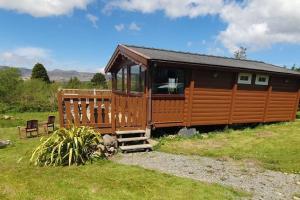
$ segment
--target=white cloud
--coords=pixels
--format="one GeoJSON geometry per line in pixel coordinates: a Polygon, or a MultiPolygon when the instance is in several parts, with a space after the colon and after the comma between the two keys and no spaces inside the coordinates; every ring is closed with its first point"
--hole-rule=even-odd
{"type": "Polygon", "coordinates": [[[10,66],[21,67],[31,67],[38,62],[48,65],[52,64],[53,60],[51,59],[51,55],[49,50],[41,48],[35,47],[21,47],[23,48],[18,48],[11,50],[0,52],[0,65],[10,66]]]}
{"type": "Polygon", "coordinates": [[[78,9],[86,9],[87,5],[93,1],[94,0],[0,0],[0,8],[8,10],[12,10],[16,11],[20,13],[24,13],[29,14],[35,17],[40,17],[55,16],[68,14],[73,12],[73,10],[78,9]]]}
{"type": "Polygon", "coordinates": [[[251,50],[257,50],[269,47],[273,44],[280,43],[295,43],[300,44],[300,15],[299,11],[300,5],[300,0],[250,0],[245,2],[244,6],[233,2],[225,6],[220,14],[220,16],[228,25],[226,29],[219,34],[219,38],[226,48],[233,52],[238,46],[242,45],[247,47],[251,50]]]}
{"type": "Polygon", "coordinates": [[[98,17],[89,13],[87,15],[86,13],[86,18],[91,22],[94,28],[98,28],[98,27],[97,23],[99,19],[98,18],[98,17]]]}
{"type": "Polygon", "coordinates": [[[190,48],[193,44],[193,42],[189,41],[187,43],[188,48],[189,46],[190,48]]]}
{"type": "Polygon", "coordinates": [[[201,15],[214,14],[218,13],[221,8],[223,4],[223,0],[214,0],[210,1],[206,0],[112,0],[105,5],[104,11],[110,11],[117,8],[129,11],[138,11],[144,13],[151,13],[157,11],[163,11],[168,17],[173,18],[182,17],[186,16],[192,18],[196,17],[201,15]]]}
{"type": "Polygon", "coordinates": [[[114,26],[117,31],[120,32],[124,30],[125,29],[125,25],[123,24],[119,24],[114,26]]]}
{"type": "Polygon", "coordinates": [[[193,18],[202,16],[213,15],[219,16],[227,25],[226,29],[219,33],[217,39],[231,52],[235,51],[238,46],[244,46],[251,50],[257,50],[270,47],[274,44],[285,43],[300,44],[300,0],[244,0],[239,2],[232,0],[213,0],[211,1],[205,0],[122,0],[111,0],[106,5],[104,11],[111,11],[114,9],[120,9],[128,11],[147,13],[152,13],[158,11],[164,12],[167,17],[171,18],[188,17],[193,18]]]}
{"type": "Polygon", "coordinates": [[[141,29],[141,27],[134,22],[133,22],[129,25],[128,29],[134,31],[140,31],[141,29]]]}

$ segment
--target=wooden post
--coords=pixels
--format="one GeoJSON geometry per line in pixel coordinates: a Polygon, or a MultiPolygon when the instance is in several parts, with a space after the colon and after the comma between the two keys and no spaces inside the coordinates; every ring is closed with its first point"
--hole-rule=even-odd
{"type": "Polygon", "coordinates": [[[147,70],[146,75],[147,73],[147,78],[146,82],[147,82],[146,86],[147,90],[146,92],[148,100],[147,103],[148,104],[147,107],[147,125],[150,126],[152,125],[152,80],[153,76],[152,78],[152,72],[150,71],[154,70],[151,68],[155,66],[151,65],[150,65],[147,70]]]}
{"type": "Polygon", "coordinates": [[[63,106],[62,93],[61,89],[60,92],[59,90],[57,95],[58,101],[58,105],[59,119],[60,127],[64,127],[64,119],[63,106]]]}
{"type": "Polygon", "coordinates": [[[115,109],[115,95],[113,92],[111,95],[111,120],[112,134],[115,134],[116,128],[116,124],[115,109]]]}
{"type": "Polygon", "coordinates": [[[271,95],[272,91],[272,87],[273,86],[269,85],[267,93],[267,97],[265,102],[264,115],[263,122],[266,122],[267,120],[268,110],[270,102],[271,95]]]}
{"type": "Polygon", "coordinates": [[[238,73],[236,73],[234,77],[232,91],[231,104],[229,113],[229,117],[228,124],[232,124],[233,119],[233,115],[235,107],[235,99],[237,91],[238,84],[237,83],[238,77],[238,73]]]}
{"type": "Polygon", "coordinates": [[[294,111],[292,116],[292,120],[295,120],[296,118],[297,112],[299,107],[300,95],[300,90],[299,88],[298,93],[296,99],[294,111]]]}
{"type": "Polygon", "coordinates": [[[188,126],[191,126],[192,120],[192,109],[193,99],[194,87],[195,83],[193,70],[191,71],[190,80],[189,96],[188,107],[188,126]]]}

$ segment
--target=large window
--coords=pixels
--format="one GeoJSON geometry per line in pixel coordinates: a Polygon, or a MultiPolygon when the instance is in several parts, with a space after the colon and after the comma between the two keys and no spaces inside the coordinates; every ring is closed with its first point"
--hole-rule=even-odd
{"type": "Polygon", "coordinates": [[[157,68],[154,73],[153,75],[154,79],[153,84],[153,93],[156,94],[183,94],[184,92],[184,82],[185,78],[184,71],[185,70],[175,69],[157,68]]]}
{"type": "Polygon", "coordinates": [[[145,71],[141,66],[137,65],[134,65],[130,67],[130,76],[131,76],[130,80],[130,84],[131,92],[135,93],[138,92],[143,92],[144,90],[145,75],[145,71]]]}

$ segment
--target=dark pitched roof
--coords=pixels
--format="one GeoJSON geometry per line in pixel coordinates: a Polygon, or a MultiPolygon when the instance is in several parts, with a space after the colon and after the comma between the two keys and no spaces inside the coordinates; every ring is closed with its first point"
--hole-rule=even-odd
{"type": "Polygon", "coordinates": [[[225,67],[244,69],[256,70],[270,72],[289,74],[296,75],[300,75],[300,72],[295,71],[281,67],[259,61],[247,60],[241,60],[232,58],[215,56],[200,54],[176,51],[161,49],[152,48],[144,47],[129,45],[124,45],[124,46],[146,56],[151,60],[178,62],[197,64],[204,64],[225,67]]]}

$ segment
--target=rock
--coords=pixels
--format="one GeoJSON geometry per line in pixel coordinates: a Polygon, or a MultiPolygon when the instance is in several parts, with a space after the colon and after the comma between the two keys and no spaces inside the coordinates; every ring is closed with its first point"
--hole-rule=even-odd
{"type": "Polygon", "coordinates": [[[4,115],[3,118],[5,120],[10,120],[11,118],[12,117],[8,115],[4,115]]]}
{"type": "Polygon", "coordinates": [[[99,144],[98,146],[97,144],[97,149],[101,149],[99,150],[103,151],[105,150],[105,146],[103,144],[99,144]]]}
{"type": "Polygon", "coordinates": [[[293,199],[296,200],[300,200],[300,197],[294,196],[293,195],[293,199]]]}
{"type": "Polygon", "coordinates": [[[300,185],[300,181],[297,181],[296,184],[299,185],[300,185]]]}
{"type": "Polygon", "coordinates": [[[110,146],[108,147],[112,146],[116,146],[115,147],[117,146],[117,142],[116,138],[109,135],[104,135],[103,138],[103,142],[105,146],[110,146]]]}
{"type": "Polygon", "coordinates": [[[178,133],[179,137],[180,136],[190,137],[198,133],[196,129],[194,128],[189,128],[183,127],[185,128],[180,129],[178,133]]]}
{"type": "Polygon", "coordinates": [[[3,148],[11,144],[10,140],[0,140],[0,148],[3,148]]]}

